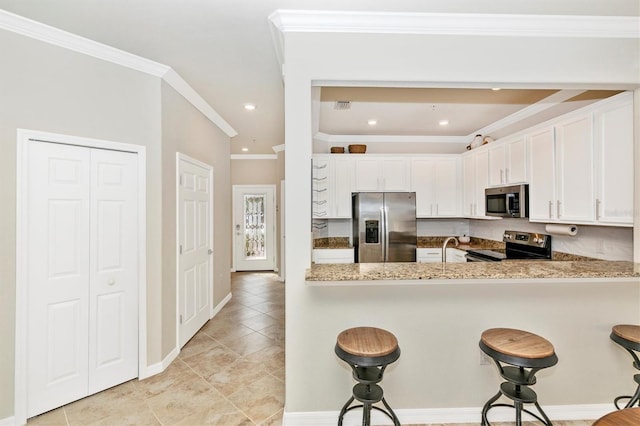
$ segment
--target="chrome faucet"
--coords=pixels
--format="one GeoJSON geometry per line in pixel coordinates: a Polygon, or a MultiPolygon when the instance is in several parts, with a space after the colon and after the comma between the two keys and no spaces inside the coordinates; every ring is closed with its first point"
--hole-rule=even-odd
{"type": "Polygon", "coordinates": [[[455,237],[449,237],[445,239],[445,240],[442,247],[442,262],[445,263],[446,261],[446,248],[449,242],[452,240],[455,242],[455,246],[458,247],[459,243],[458,239],[455,237]]]}

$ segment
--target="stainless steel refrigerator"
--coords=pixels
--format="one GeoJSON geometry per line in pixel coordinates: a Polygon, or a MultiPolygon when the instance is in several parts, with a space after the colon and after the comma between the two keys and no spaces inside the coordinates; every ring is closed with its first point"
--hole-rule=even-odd
{"type": "Polygon", "coordinates": [[[353,240],[355,252],[355,261],[359,263],[386,262],[416,262],[416,218],[415,193],[384,192],[386,193],[357,193],[353,195],[353,240]]]}

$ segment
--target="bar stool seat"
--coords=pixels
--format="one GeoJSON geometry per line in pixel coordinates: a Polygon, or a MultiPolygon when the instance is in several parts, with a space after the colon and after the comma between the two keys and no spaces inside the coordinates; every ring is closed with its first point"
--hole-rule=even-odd
{"type": "Polygon", "coordinates": [[[538,395],[531,388],[537,381],[535,375],[538,370],[556,365],[558,361],[553,345],[547,340],[540,336],[526,331],[507,328],[494,328],[483,331],[479,345],[482,351],[492,358],[496,365],[502,378],[507,380],[501,384],[499,392],[486,402],[482,411],[482,426],[490,425],[487,417],[488,411],[492,408],[498,406],[514,407],[516,411],[516,425],[520,426],[522,422],[521,416],[523,411],[534,417],[546,425],[553,425],[536,400],[538,395]],[[524,403],[531,403],[535,405],[539,415],[523,408],[524,403]],[[495,403],[502,395],[514,402],[510,404],[495,403]]]}
{"type": "MultiPolygon", "coordinates": [[[[640,352],[640,326],[637,325],[621,324],[612,327],[612,331],[609,338],[621,346],[630,353],[633,359],[633,366],[638,370],[640,370],[640,360],[636,352],[640,352]]],[[[640,401],[640,374],[635,374],[633,378],[637,385],[635,393],[631,396],[618,396],[614,401],[616,408],[620,409],[618,401],[622,399],[629,399],[629,401],[624,408],[630,408],[640,401]]]]}
{"type": "Polygon", "coordinates": [[[352,409],[363,408],[363,426],[370,426],[370,414],[372,409],[380,411],[387,415],[396,426],[400,426],[399,420],[386,401],[382,388],[378,383],[382,380],[384,371],[388,365],[396,361],[400,355],[400,349],[396,337],[391,333],[385,330],[373,327],[358,327],[345,330],[338,335],[335,350],[336,355],[351,367],[353,377],[358,383],[352,388],[352,395],[342,408],[339,416],[338,425],[342,426],[344,414],[352,409]],[[382,402],[385,409],[372,405],[378,402],[382,402]],[[355,399],[362,404],[351,406],[355,399]]]}
{"type": "Polygon", "coordinates": [[[594,422],[592,426],[635,426],[640,425],[640,408],[636,407],[637,408],[629,408],[623,409],[619,411],[615,411],[607,414],[594,422]]]}

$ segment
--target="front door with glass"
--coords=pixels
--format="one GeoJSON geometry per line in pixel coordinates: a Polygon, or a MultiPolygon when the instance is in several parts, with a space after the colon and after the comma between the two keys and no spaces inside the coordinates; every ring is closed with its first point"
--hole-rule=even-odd
{"type": "Polygon", "coordinates": [[[235,271],[275,270],[275,185],[248,186],[244,185],[233,185],[234,205],[234,233],[235,271]]]}

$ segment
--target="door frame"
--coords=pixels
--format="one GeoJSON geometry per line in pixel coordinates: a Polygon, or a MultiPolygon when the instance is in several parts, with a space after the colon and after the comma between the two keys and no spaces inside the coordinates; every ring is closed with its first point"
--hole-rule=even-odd
{"type": "Polygon", "coordinates": [[[270,188],[273,192],[272,207],[270,213],[273,218],[272,243],[271,241],[272,249],[272,262],[273,272],[277,271],[277,260],[278,254],[276,253],[277,245],[275,241],[277,237],[277,230],[276,201],[276,185],[272,184],[248,184],[244,185],[232,185],[232,248],[233,252],[232,261],[232,267],[231,272],[236,272],[237,268],[236,259],[237,261],[237,240],[235,232],[236,206],[237,202],[236,197],[236,190],[240,190],[250,188],[270,188]]]}
{"type": "Polygon", "coordinates": [[[27,348],[28,298],[27,285],[28,270],[27,265],[28,249],[27,238],[28,222],[27,218],[28,206],[27,200],[29,155],[28,157],[27,146],[30,141],[35,141],[128,152],[137,154],[138,167],[138,246],[138,378],[144,378],[153,375],[147,366],[146,273],[146,147],[139,145],[23,129],[17,129],[16,186],[16,279],[15,336],[14,417],[16,424],[25,424],[27,419],[27,348]]]}
{"type": "MultiPolygon", "coordinates": [[[[208,164],[188,156],[180,152],[176,152],[176,248],[176,311],[176,348],[179,354],[181,349],[180,344],[180,300],[179,296],[180,292],[179,286],[180,280],[180,198],[180,162],[185,161],[207,170],[209,175],[210,187],[209,199],[210,213],[209,218],[210,222],[209,243],[210,250],[213,250],[214,244],[214,190],[214,167],[208,164]]],[[[215,252],[209,257],[209,274],[210,298],[209,319],[213,318],[214,312],[214,260],[215,252]]]]}

